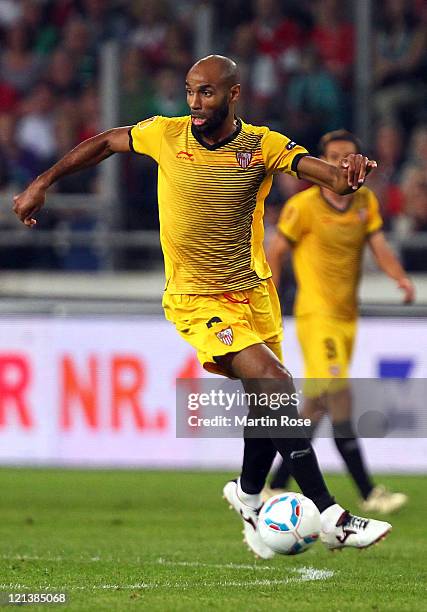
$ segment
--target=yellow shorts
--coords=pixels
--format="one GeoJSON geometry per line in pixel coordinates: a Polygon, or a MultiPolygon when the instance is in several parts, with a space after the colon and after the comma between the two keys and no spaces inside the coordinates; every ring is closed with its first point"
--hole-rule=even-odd
{"type": "Polygon", "coordinates": [[[347,386],[347,383],[343,384],[343,379],[347,379],[349,375],[349,366],[352,354],[356,330],[356,319],[348,320],[316,315],[309,315],[296,318],[296,326],[298,338],[303,353],[305,369],[304,373],[306,381],[305,394],[310,397],[315,397],[327,391],[336,391],[347,386]],[[322,379],[322,382],[314,383],[310,381],[314,379],[322,379]]]}
{"type": "Polygon", "coordinates": [[[196,349],[198,358],[203,367],[211,373],[226,375],[223,369],[215,362],[215,358],[233,352],[238,352],[254,344],[265,343],[282,362],[281,344],[283,336],[280,306],[276,290],[271,279],[266,279],[253,289],[222,294],[202,295],[176,295],[164,293],[163,306],[166,318],[174,323],[179,334],[196,349]]]}

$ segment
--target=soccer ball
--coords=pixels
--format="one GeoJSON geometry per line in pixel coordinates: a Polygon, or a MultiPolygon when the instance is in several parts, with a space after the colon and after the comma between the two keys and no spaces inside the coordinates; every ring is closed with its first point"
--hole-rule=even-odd
{"type": "Polygon", "coordinates": [[[286,492],[272,497],[265,502],[259,515],[258,530],[265,544],[275,552],[280,554],[291,555],[302,553],[306,550],[318,539],[321,527],[320,520],[320,513],[312,500],[298,493],[286,492]]]}

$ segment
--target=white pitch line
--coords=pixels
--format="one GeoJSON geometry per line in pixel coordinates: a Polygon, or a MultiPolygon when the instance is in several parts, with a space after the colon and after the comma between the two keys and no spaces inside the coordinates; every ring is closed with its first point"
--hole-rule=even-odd
{"type": "Polygon", "coordinates": [[[250,570],[273,571],[279,569],[276,567],[262,565],[240,564],[231,563],[223,564],[213,564],[200,562],[196,561],[192,562],[188,561],[169,561],[162,558],[159,558],[156,563],[163,565],[171,566],[194,567],[202,567],[220,569],[235,569],[250,570]]]}
{"type": "Polygon", "coordinates": [[[334,570],[317,569],[312,567],[304,567],[298,568],[294,568],[292,571],[299,573],[302,581],[306,581],[325,580],[330,578],[334,576],[334,570]]]}
{"type": "MultiPolygon", "coordinates": [[[[235,564],[231,563],[225,564],[212,564],[199,562],[177,561],[169,561],[159,558],[157,562],[161,565],[192,567],[201,567],[221,569],[235,569],[263,571],[280,571],[280,567],[274,566],[242,564],[235,564]]],[[[318,580],[327,579],[333,576],[334,572],[331,570],[319,570],[315,568],[304,566],[300,568],[290,568],[288,571],[301,574],[301,580],[318,580]]]]}
{"type": "MultiPolygon", "coordinates": [[[[127,558],[126,562],[142,563],[140,565],[159,565],[175,567],[196,567],[226,570],[242,570],[265,571],[279,571],[281,567],[266,565],[260,565],[230,563],[222,564],[207,563],[196,561],[176,561],[159,558],[155,561],[144,560],[139,557],[134,558],[127,558]]],[[[94,562],[106,562],[121,563],[120,559],[111,557],[103,558],[99,556],[86,557],[81,556],[76,559],[75,557],[52,556],[22,555],[0,555],[0,558],[5,560],[55,562],[71,561],[94,562]]],[[[314,568],[306,568],[305,566],[301,568],[293,568],[287,571],[298,572],[306,572],[310,569],[314,572],[321,571],[326,572],[325,577],[329,579],[328,570],[315,570],[314,568]]]]}
{"type": "Polygon", "coordinates": [[[18,583],[6,583],[0,584],[0,589],[16,591],[23,590],[33,590],[62,592],[73,591],[114,590],[136,590],[147,589],[170,588],[188,589],[201,586],[210,588],[215,587],[240,587],[263,586],[275,586],[301,582],[326,580],[334,576],[334,571],[330,570],[317,569],[312,567],[304,567],[300,568],[292,568],[290,571],[301,575],[294,577],[289,577],[281,579],[260,579],[237,581],[239,580],[200,581],[199,579],[195,584],[188,581],[176,582],[169,581],[148,583],[144,582],[132,584],[110,584],[86,586],[75,585],[61,586],[46,584],[36,587],[18,583]]]}

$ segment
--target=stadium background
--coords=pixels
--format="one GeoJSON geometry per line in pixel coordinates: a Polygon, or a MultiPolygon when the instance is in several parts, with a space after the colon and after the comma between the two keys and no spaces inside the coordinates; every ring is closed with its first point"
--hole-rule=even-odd
{"type": "MultiPolygon", "coordinates": [[[[362,317],[352,377],[427,378],[427,106],[426,5],[422,0],[352,1],[318,0],[194,1],[0,0],[0,460],[3,464],[220,468],[238,467],[241,441],[218,441],[175,438],[175,378],[196,378],[202,374],[193,352],[162,319],[160,304],[163,280],[156,203],[156,167],[142,156],[115,156],[96,168],[62,179],[52,191],[35,232],[22,228],[11,213],[12,195],[78,142],[110,126],[131,124],[152,114],[178,115],[187,113],[182,77],[196,58],[211,52],[226,53],[238,61],[242,74],[243,96],[239,113],[249,122],[267,124],[314,151],[320,134],[343,126],[356,132],[380,168],[368,181],[379,198],[388,236],[417,284],[417,303],[412,307],[399,306],[400,294],[367,257],[361,291],[362,317]]],[[[369,445],[369,463],[380,471],[427,471],[426,440],[412,438],[410,455],[404,439],[369,445]]],[[[285,175],[276,179],[266,210],[266,240],[284,200],[307,185],[285,175]]],[[[291,319],[287,320],[284,347],[287,367],[298,376],[302,368],[291,319]]],[[[342,469],[328,440],[321,440],[321,464],[332,470],[342,469]]],[[[282,297],[285,313],[290,315],[294,289],[291,270],[284,272],[282,297]]],[[[417,425],[417,406],[414,413],[402,435],[413,435],[417,425]]]]}

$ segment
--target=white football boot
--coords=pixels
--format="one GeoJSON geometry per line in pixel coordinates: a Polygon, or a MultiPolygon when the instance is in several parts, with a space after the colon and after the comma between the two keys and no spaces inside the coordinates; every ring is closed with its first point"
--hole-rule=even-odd
{"type": "Polygon", "coordinates": [[[320,539],[329,550],[334,550],[341,549],[345,547],[352,547],[362,549],[377,543],[383,539],[388,535],[392,528],[391,524],[387,522],[352,515],[337,504],[334,504],[321,513],[321,528],[320,539]]]}
{"type": "Polygon", "coordinates": [[[379,485],[374,487],[368,497],[360,502],[360,506],[364,511],[371,512],[377,512],[383,514],[391,513],[396,511],[408,503],[408,497],[406,494],[398,492],[391,492],[381,485],[379,485]]]}
{"type": "Polygon", "coordinates": [[[263,541],[257,529],[258,517],[262,504],[258,508],[254,508],[244,503],[239,499],[237,489],[237,480],[231,480],[224,485],[223,493],[223,497],[229,504],[230,509],[234,509],[243,521],[244,531],[243,529],[244,541],[250,550],[258,557],[265,559],[271,559],[275,554],[263,541]]]}

